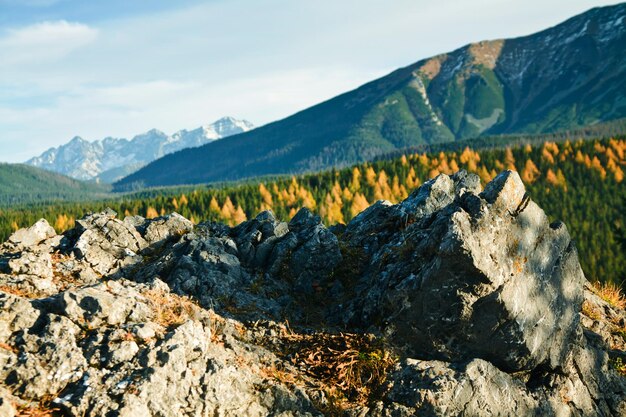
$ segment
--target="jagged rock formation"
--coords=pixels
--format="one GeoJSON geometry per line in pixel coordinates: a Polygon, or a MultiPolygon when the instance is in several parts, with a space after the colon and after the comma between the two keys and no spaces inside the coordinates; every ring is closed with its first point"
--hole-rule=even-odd
{"type": "MultiPolygon", "coordinates": [[[[196,226],[177,214],[149,220],[134,216],[120,221],[112,211],[87,215],[61,237],[43,220],[14,234],[0,249],[0,416],[14,416],[20,411],[44,407],[72,416],[201,416],[289,416],[344,415],[348,416],[479,415],[617,416],[626,414],[626,379],[609,366],[609,359],[625,358],[624,345],[607,324],[626,326],[626,313],[610,306],[590,292],[565,225],[549,222],[545,214],[527,195],[517,174],[506,170],[482,190],[477,176],[460,172],[452,176],[441,175],[423,185],[397,206],[381,200],[347,224],[327,228],[305,208],[286,224],[267,211],[234,228],[210,222],[196,226]],[[396,360],[394,366],[385,368],[387,381],[366,391],[344,389],[349,401],[337,401],[323,380],[344,374],[344,364],[327,374],[313,372],[299,350],[290,348],[292,340],[336,340],[342,333],[372,334],[396,360]],[[604,312],[592,317],[580,314],[584,301],[587,310],[604,312]]],[[[355,362],[389,361],[391,356],[354,351],[355,362]]],[[[347,355],[334,346],[319,354],[347,355]]]]}

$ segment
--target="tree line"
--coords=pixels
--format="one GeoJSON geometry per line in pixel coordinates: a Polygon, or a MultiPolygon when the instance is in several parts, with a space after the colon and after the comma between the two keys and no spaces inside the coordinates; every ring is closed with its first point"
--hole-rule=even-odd
{"type": "Polygon", "coordinates": [[[152,218],[175,211],[195,222],[218,221],[234,225],[253,217],[260,211],[271,209],[280,219],[289,220],[303,205],[317,212],[326,224],[345,223],[380,198],[397,203],[426,181],[442,173],[451,174],[461,169],[478,174],[484,185],[506,168],[518,171],[532,197],[546,212],[550,218],[564,220],[577,245],[582,266],[589,279],[622,284],[626,279],[624,212],[626,196],[624,180],[626,141],[623,137],[599,140],[551,142],[504,147],[477,151],[467,147],[461,150],[426,153],[406,153],[394,158],[359,164],[349,168],[329,170],[321,173],[269,179],[212,187],[203,186],[154,190],[139,194],[98,201],[15,207],[0,210],[0,237],[3,241],[16,229],[30,225],[40,218],[46,218],[59,233],[73,227],[76,220],[89,211],[100,211],[109,206],[121,216],[136,215],[152,218]]]}

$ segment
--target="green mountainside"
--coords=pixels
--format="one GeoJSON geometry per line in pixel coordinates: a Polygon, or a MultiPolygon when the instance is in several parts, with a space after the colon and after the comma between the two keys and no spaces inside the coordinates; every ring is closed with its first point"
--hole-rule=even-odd
{"type": "Polygon", "coordinates": [[[448,142],[489,135],[554,132],[626,117],[626,2],[618,5],[593,9],[539,33],[515,39],[487,41],[468,45],[452,52],[420,61],[356,89],[274,123],[197,148],[181,151],[160,159],[116,183],[117,190],[159,185],[190,184],[237,179],[270,174],[309,172],[334,166],[339,167],[371,159],[379,155],[407,147],[448,142]]]}
{"type": "Polygon", "coordinates": [[[14,164],[0,163],[0,207],[6,207],[21,204],[40,204],[48,202],[86,200],[105,197],[110,190],[110,186],[78,181],[62,175],[23,164],[14,164]]]}

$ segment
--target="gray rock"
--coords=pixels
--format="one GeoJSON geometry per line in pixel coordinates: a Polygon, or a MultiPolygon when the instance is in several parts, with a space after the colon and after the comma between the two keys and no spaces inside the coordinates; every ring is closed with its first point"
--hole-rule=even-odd
{"type": "Polygon", "coordinates": [[[83,259],[98,273],[102,275],[110,275],[114,273],[121,267],[131,265],[141,261],[140,251],[149,245],[132,225],[115,218],[116,214],[112,209],[101,213],[91,214],[77,221],[77,226],[74,232],[77,236],[72,249],[78,259],[83,259]]]}
{"type": "Polygon", "coordinates": [[[16,250],[22,250],[25,248],[31,248],[48,239],[55,237],[56,233],[53,227],[44,219],[41,219],[31,227],[18,230],[10,236],[7,243],[11,244],[16,250]]]}
{"type": "Polygon", "coordinates": [[[296,293],[308,295],[312,294],[316,287],[326,287],[331,279],[331,275],[342,259],[338,238],[322,224],[319,216],[315,216],[306,208],[302,208],[288,224],[289,232],[284,235],[275,244],[270,258],[268,271],[274,275],[278,275],[292,282],[296,293]]]}
{"type": "MultiPolygon", "coordinates": [[[[458,190],[462,185],[443,175],[427,183],[399,206],[402,211],[416,218],[407,228],[397,227],[395,236],[373,257],[369,272],[357,285],[365,289],[359,298],[369,300],[365,307],[356,304],[349,320],[389,323],[383,331],[411,354],[426,358],[462,361],[474,358],[483,358],[509,371],[529,370],[541,364],[556,369],[560,367],[575,337],[582,300],[583,275],[579,265],[575,248],[563,224],[551,225],[542,210],[532,200],[526,209],[516,217],[510,214],[520,203],[525,191],[517,173],[507,171],[496,178],[478,198],[484,198],[483,209],[473,215],[464,210],[461,200],[476,196],[473,189],[458,190]]],[[[360,227],[348,224],[349,231],[360,227]]]]}
{"type": "MultiPolygon", "coordinates": [[[[490,363],[480,359],[476,359],[466,364],[453,365],[438,361],[418,361],[409,359],[399,366],[399,370],[390,376],[392,387],[386,397],[387,401],[401,405],[405,412],[400,415],[440,416],[444,415],[493,416],[521,416],[540,415],[541,404],[529,393],[522,382],[499,370],[490,363]]],[[[374,416],[386,414],[374,411],[368,415],[374,416]]]]}
{"type": "Polygon", "coordinates": [[[0,387],[0,417],[12,417],[16,416],[17,412],[12,402],[10,393],[5,389],[0,387]]]}
{"type": "Polygon", "coordinates": [[[37,254],[29,252],[22,252],[19,257],[12,258],[7,263],[12,274],[21,274],[38,276],[43,279],[51,279],[53,275],[52,264],[52,259],[49,253],[41,253],[37,254]]]}
{"type": "Polygon", "coordinates": [[[103,326],[116,326],[124,323],[149,321],[154,313],[147,303],[143,295],[123,282],[109,281],[94,286],[71,289],[59,295],[56,308],[59,313],[63,313],[75,323],[79,323],[85,328],[97,328],[103,326]]]}
{"type": "Polygon", "coordinates": [[[135,225],[141,233],[144,239],[153,247],[157,245],[159,246],[166,241],[174,238],[178,239],[183,235],[192,231],[194,227],[192,222],[177,213],[172,213],[172,214],[145,221],[142,225],[135,225]]]}

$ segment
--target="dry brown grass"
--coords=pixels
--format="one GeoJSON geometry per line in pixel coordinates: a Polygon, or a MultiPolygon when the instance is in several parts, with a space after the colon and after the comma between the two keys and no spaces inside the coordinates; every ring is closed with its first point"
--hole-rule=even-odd
{"type": "Polygon", "coordinates": [[[324,333],[304,334],[291,333],[285,337],[286,345],[285,352],[291,359],[292,364],[299,368],[305,374],[318,383],[318,388],[325,394],[327,401],[323,411],[329,415],[336,415],[335,411],[345,409],[348,405],[359,404],[365,404],[375,397],[383,393],[388,371],[395,365],[396,360],[386,348],[383,343],[372,335],[343,333],[335,334],[324,333]]]}
{"type": "Polygon", "coordinates": [[[24,289],[20,289],[13,286],[7,285],[0,285],[0,291],[20,297],[24,298],[33,299],[39,298],[43,296],[43,295],[37,292],[24,289]]]}
{"type": "Polygon", "coordinates": [[[270,366],[265,367],[260,370],[261,375],[267,378],[273,379],[278,381],[286,385],[296,384],[300,379],[298,375],[292,371],[280,369],[274,364],[270,366]]]}
{"type": "Polygon", "coordinates": [[[612,306],[621,309],[626,309],[626,297],[622,293],[621,288],[615,284],[610,282],[606,283],[601,283],[598,281],[593,282],[593,288],[597,295],[612,306]]]}
{"type": "Polygon", "coordinates": [[[17,412],[16,417],[54,417],[60,415],[60,409],[56,408],[42,408],[38,406],[36,407],[17,408],[17,412]]]}
{"type": "Polygon", "coordinates": [[[3,349],[14,353],[18,353],[18,349],[6,343],[0,342],[0,349],[3,349]]]}
{"type": "Polygon", "coordinates": [[[582,305],[582,314],[583,314],[593,320],[600,320],[601,316],[600,312],[592,305],[589,301],[585,300],[582,305]]]}
{"type": "Polygon", "coordinates": [[[13,404],[17,412],[16,417],[56,417],[61,415],[61,410],[53,405],[51,398],[53,397],[48,395],[43,398],[37,403],[31,403],[13,404]]]}
{"type": "Polygon", "coordinates": [[[52,279],[53,283],[57,286],[59,293],[75,286],[76,286],[76,278],[62,274],[58,269],[58,264],[65,261],[69,259],[69,256],[63,255],[57,252],[56,252],[51,255],[53,275],[52,279]]]}
{"type": "Polygon", "coordinates": [[[154,289],[142,291],[142,295],[148,300],[149,305],[155,313],[154,320],[157,323],[167,328],[179,325],[191,318],[194,317],[197,306],[190,298],[181,296],[164,290],[154,289]]]}

